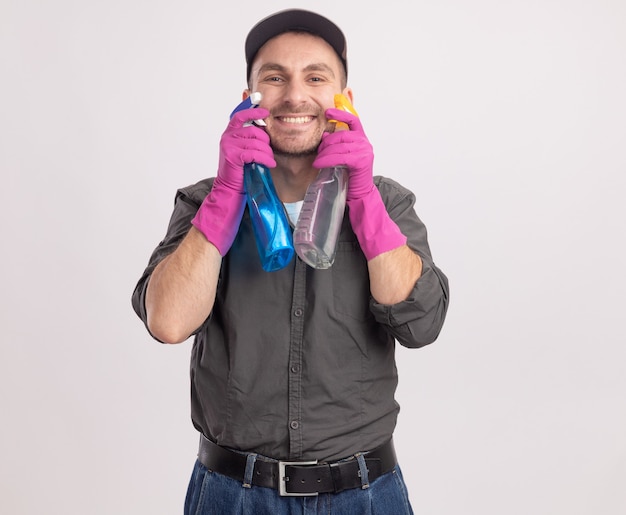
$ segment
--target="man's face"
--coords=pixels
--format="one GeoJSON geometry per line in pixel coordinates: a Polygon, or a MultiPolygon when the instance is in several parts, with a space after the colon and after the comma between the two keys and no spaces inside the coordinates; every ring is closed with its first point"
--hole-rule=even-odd
{"type": "Polygon", "coordinates": [[[344,77],[343,67],[338,57],[330,45],[320,38],[307,33],[285,33],[270,40],[260,49],[253,62],[248,93],[259,91],[262,95],[261,106],[270,111],[270,115],[266,120],[268,133],[275,153],[294,156],[315,154],[324,131],[331,127],[325,116],[325,110],[334,106],[334,95],[342,92],[352,98],[351,90],[343,87],[344,77]]]}

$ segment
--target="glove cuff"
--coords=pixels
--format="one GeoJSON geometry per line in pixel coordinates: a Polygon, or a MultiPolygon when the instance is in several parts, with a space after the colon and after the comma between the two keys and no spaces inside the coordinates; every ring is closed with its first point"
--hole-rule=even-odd
{"type": "Polygon", "coordinates": [[[388,214],[383,201],[377,188],[373,188],[365,197],[346,201],[349,208],[349,217],[354,231],[364,254],[368,261],[381,254],[406,244],[407,238],[402,233],[397,225],[388,214]]]}
{"type": "Polygon", "coordinates": [[[206,197],[191,222],[218,250],[222,257],[228,252],[237,234],[245,206],[246,200],[245,193],[236,191],[215,182],[211,191],[206,197]]]}

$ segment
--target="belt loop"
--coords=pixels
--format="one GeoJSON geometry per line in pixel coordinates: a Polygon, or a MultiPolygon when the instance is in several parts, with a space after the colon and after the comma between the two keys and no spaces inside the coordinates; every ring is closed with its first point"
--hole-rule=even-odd
{"type": "Polygon", "coordinates": [[[361,488],[366,490],[370,486],[369,482],[368,471],[365,459],[363,453],[357,453],[355,456],[357,460],[359,467],[359,476],[361,479],[361,488]]]}
{"type": "Polygon", "coordinates": [[[243,481],[243,488],[251,488],[252,484],[254,468],[257,456],[254,452],[247,455],[246,466],[243,481]]]}

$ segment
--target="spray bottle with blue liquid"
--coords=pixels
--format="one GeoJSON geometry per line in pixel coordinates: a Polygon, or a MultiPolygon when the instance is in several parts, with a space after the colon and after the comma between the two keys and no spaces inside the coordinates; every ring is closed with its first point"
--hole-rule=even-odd
{"type": "MultiPolygon", "coordinates": [[[[251,216],[258,251],[263,269],[269,272],[282,269],[292,260],[294,253],[291,229],[282,203],[278,196],[273,183],[270,171],[266,166],[256,163],[245,163],[244,168],[244,183],[248,208],[251,216]]],[[[258,106],[261,99],[261,93],[255,92],[250,95],[233,110],[231,117],[238,111],[258,106]]],[[[251,122],[264,127],[263,119],[251,122]]]]}

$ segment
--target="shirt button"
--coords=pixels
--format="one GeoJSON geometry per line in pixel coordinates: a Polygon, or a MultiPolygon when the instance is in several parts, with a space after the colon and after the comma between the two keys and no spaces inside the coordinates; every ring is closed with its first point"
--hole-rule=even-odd
{"type": "Polygon", "coordinates": [[[301,308],[296,308],[294,312],[294,314],[297,318],[298,317],[302,316],[303,312],[303,309],[301,308]]]}
{"type": "Polygon", "coordinates": [[[300,370],[300,365],[293,365],[291,368],[291,372],[294,373],[298,373],[300,370]]]}
{"type": "Polygon", "coordinates": [[[299,422],[295,420],[293,421],[291,421],[290,424],[291,429],[295,430],[299,428],[299,422]]]}

